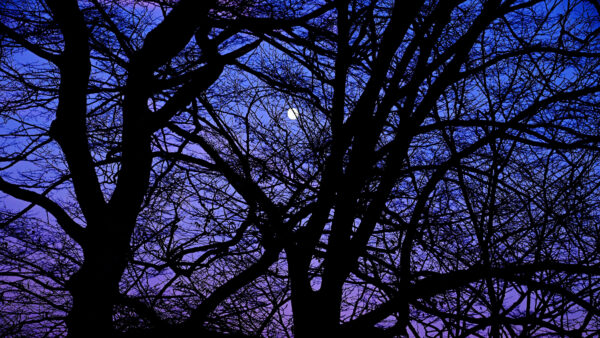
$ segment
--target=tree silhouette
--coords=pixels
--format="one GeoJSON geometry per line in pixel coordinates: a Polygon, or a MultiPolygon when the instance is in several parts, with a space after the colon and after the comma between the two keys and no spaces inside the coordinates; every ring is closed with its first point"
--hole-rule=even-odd
{"type": "Polygon", "coordinates": [[[3,117],[0,186],[4,202],[0,242],[1,330],[8,336],[285,336],[308,337],[348,335],[373,336],[588,336],[600,332],[600,226],[598,222],[599,60],[600,5],[595,1],[521,0],[449,1],[205,1],[27,0],[0,4],[0,79],[3,117]]]}

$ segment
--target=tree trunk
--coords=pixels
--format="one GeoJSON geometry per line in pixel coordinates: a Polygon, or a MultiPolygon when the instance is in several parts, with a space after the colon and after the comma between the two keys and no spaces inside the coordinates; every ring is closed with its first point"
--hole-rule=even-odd
{"type": "Polygon", "coordinates": [[[67,319],[68,337],[89,337],[90,335],[107,337],[114,336],[112,321],[113,309],[119,290],[119,282],[127,264],[129,235],[122,233],[118,235],[113,233],[112,239],[107,236],[90,236],[84,251],[84,262],[79,270],[69,280],[68,287],[73,299],[73,305],[67,319]]]}
{"type": "Polygon", "coordinates": [[[336,337],[340,327],[340,307],[331,301],[331,297],[325,297],[317,292],[312,291],[300,297],[293,297],[292,302],[294,321],[294,335],[297,338],[312,337],[336,337]]]}

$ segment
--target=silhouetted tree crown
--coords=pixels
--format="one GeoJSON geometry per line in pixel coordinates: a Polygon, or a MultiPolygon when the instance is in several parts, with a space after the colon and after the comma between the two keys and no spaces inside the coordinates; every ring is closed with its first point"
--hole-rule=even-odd
{"type": "Polygon", "coordinates": [[[139,337],[313,337],[546,336],[575,337],[600,335],[600,3],[596,0],[442,0],[435,1],[321,0],[317,1],[195,0],[118,1],[114,0],[2,0],[0,6],[0,336],[139,337]]]}

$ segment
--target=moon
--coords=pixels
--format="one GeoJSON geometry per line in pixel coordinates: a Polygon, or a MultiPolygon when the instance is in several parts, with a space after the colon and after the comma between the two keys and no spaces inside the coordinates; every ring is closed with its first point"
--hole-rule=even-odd
{"type": "Polygon", "coordinates": [[[296,120],[298,118],[299,114],[299,112],[297,108],[291,108],[287,110],[287,117],[292,120],[296,120]]]}

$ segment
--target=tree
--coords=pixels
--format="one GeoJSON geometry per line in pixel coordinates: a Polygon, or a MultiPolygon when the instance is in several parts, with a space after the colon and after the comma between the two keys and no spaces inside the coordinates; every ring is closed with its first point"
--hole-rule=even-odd
{"type": "Polygon", "coordinates": [[[600,6],[594,1],[329,1],[321,2],[185,1],[50,1],[7,3],[1,9],[2,84],[4,91],[3,173],[0,190],[8,196],[3,219],[3,296],[6,332],[65,334],[82,337],[91,331],[130,336],[199,335],[329,336],[350,333],[372,336],[423,335],[586,335],[599,332],[598,185],[598,19],[600,6]],[[282,119],[288,109],[298,120],[282,119]],[[29,202],[19,209],[14,199],[29,202]]]}
{"type": "MultiPolygon", "coordinates": [[[[3,50],[9,55],[4,58],[4,84],[17,94],[7,100],[6,111],[27,114],[20,122],[18,117],[6,113],[11,137],[26,133],[25,142],[16,142],[8,152],[25,149],[14,156],[7,155],[4,160],[13,166],[31,156],[30,147],[47,152],[43,147],[51,143],[53,153],[60,149],[59,160],[46,154],[39,157],[51,167],[52,179],[38,174],[25,179],[33,184],[20,184],[1,180],[2,192],[42,208],[52,215],[61,230],[80,246],[83,256],[78,268],[61,286],[67,289],[73,300],[65,320],[72,336],[83,336],[92,328],[101,335],[108,335],[112,329],[112,310],[118,299],[119,283],[132,253],[130,242],[150,184],[153,162],[152,139],[169,121],[218,78],[226,65],[256,47],[256,43],[240,34],[245,25],[255,25],[254,21],[244,24],[239,17],[254,11],[264,30],[277,23],[280,8],[261,8],[249,2],[152,2],[144,3],[48,1],[42,2],[4,3],[2,10],[3,50]],[[77,205],[68,210],[47,196],[50,191],[67,183],[77,205]],[[25,58],[27,69],[16,69],[11,63],[25,58]],[[148,105],[148,100],[159,98],[160,107],[148,105]],[[26,107],[44,102],[36,109],[26,107]],[[23,97],[33,93],[38,99],[23,97]],[[30,87],[30,80],[41,84],[30,87]],[[261,20],[267,14],[272,17],[261,20]]],[[[14,267],[9,267],[8,274],[14,273],[14,267]]]]}

